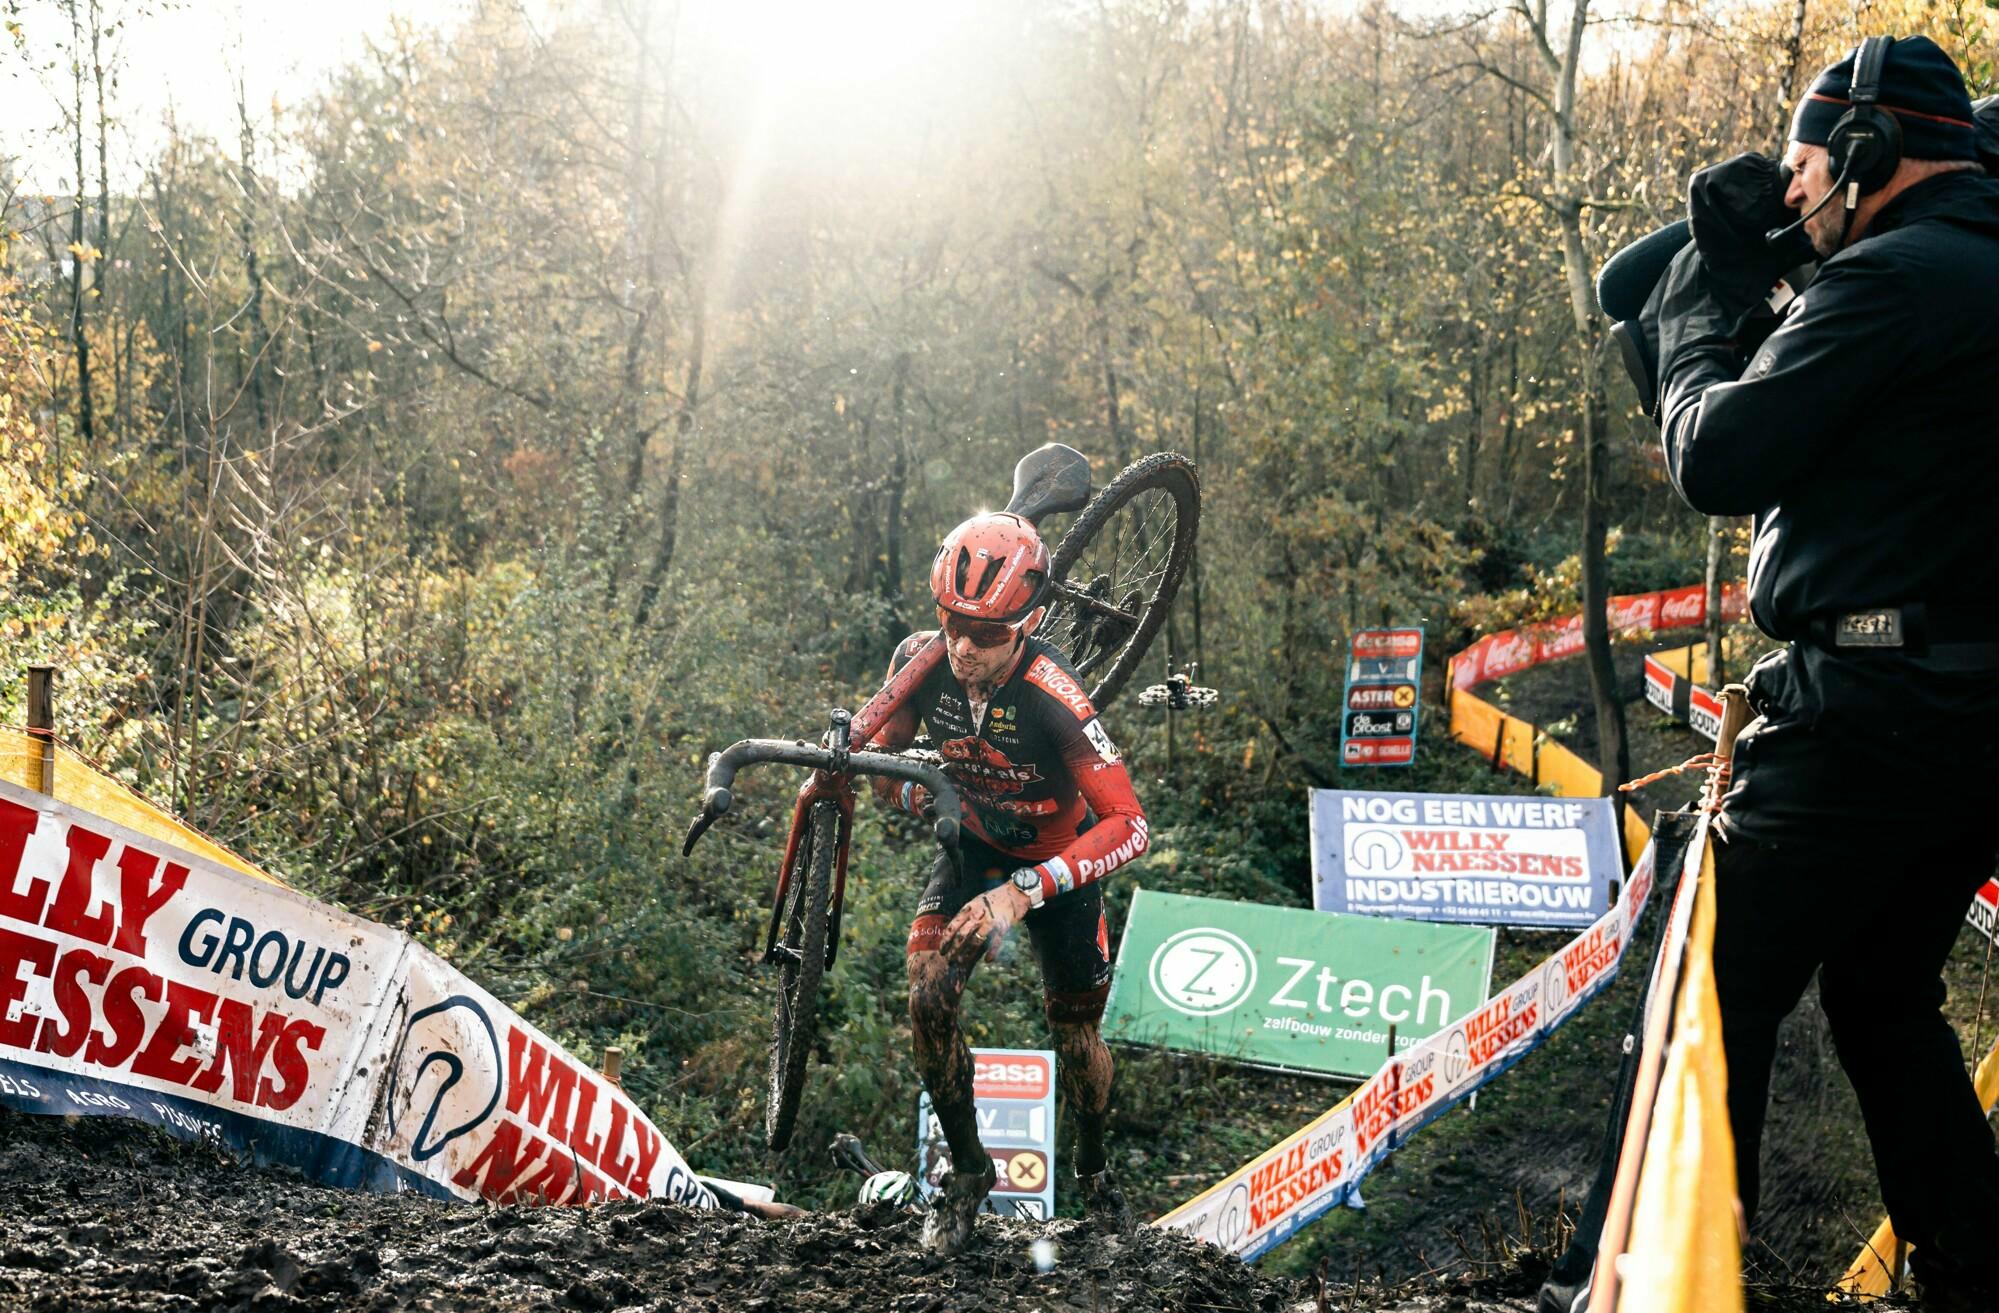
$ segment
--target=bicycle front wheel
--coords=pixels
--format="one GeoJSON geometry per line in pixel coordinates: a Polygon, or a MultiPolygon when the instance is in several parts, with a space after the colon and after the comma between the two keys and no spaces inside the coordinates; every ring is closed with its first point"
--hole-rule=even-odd
{"type": "Polygon", "coordinates": [[[796,1124],[806,1071],[811,1059],[816,1033],[818,991],[826,960],[831,879],[839,821],[839,807],[828,801],[812,806],[808,830],[788,875],[781,918],[782,934],[776,948],[780,963],[780,985],[775,1009],[769,1067],[766,1138],[770,1150],[780,1153],[788,1146],[796,1124]]]}
{"type": "Polygon", "coordinates": [[[1199,479],[1193,462],[1176,453],[1162,451],[1132,464],[1093,498],[1064,535],[1053,556],[1050,610],[1037,633],[1063,651],[1078,671],[1097,709],[1105,709],[1136,671],[1165,619],[1192,556],[1199,516],[1199,479]]]}

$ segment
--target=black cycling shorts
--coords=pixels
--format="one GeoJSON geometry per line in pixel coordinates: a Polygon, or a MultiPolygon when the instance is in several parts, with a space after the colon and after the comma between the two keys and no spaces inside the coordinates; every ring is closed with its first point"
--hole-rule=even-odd
{"type": "MultiPolygon", "coordinates": [[[[1023,920],[1053,1008],[1058,996],[1074,998],[1082,1006],[1085,996],[1095,996],[1098,1013],[1112,973],[1101,888],[1093,882],[1049,899],[1040,907],[1029,911],[1023,920]]],[[[1013,870],[1033,863],[1005,854],[966,833],[960,840],[961,875],[954,872],[948,857],[940,853],[917,906],[917,919],[939,917],[946,923],[974,898],[1007,882],[1013,870]]]]}

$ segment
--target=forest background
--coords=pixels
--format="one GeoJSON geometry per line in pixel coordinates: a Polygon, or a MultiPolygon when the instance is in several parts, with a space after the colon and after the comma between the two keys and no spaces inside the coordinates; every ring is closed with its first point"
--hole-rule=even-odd
{"type": "MultiPolygon", "coordinates": [[[[676,854],[707,753],[748,734],[807,734],[872,688],[899,636],[925,623],[931,547],[964,514],[1002,500],[1014,459],[1048,440],[1089,453],[1100,484],[1141,453],[1176,448],[1200,462],[1205,492],[1199,558],[1153,664],[1194,661],[1222,705],[1169,731],[1128,698],[1110,716],[1155,825],[1155,849],[1131,882],[1227,897],[1304,901],[1305,786],[1489,788],[1433,718],[1413,773],[1338,769],[1339,648],[1355,626],[1423,622],[1434,662],[1483,631],[1703,576],[1710,530],[1662,481],[1654,431],[1607,360],[1585,278],[1613,249],[1680,213],[1687,173],[1743,149],[1778,149],[1795,94],[1862,31],[1927,32],[1958,60],[1978,95],[1999,89],[1999,13],[1977,0],[1449,7],[1155,0],[996,0],[952,6],[892,51],[821,24],[732,43],[668,0],[472,5],[444,26],[389,25],[327,84],[239,109],[222,140],[126,121],[123,24],[165,8],[115,0],[5,0],[9,76],[35,78],[64,123],[59,179],[0,165],[0,662],[0,715],[19,723],[27,662],[61,667],[60,734],[114,773],[304,889],[409,930],[587,1058],[620,1044],[628,1087],[694,1163],[824,1204],[850,1189],[814,1152],[766,1163],[759,1150],[768,981],[753,967],[791,784],[772,772],[692,861],[676,854]]],[[[901,932],[927,856],[917,833],[864,807],[846,935],[799,1141],[847,1129],[900,1155],[918,1098],[903,1016],[901,932]]],[[[1118,1117],[1141,1203],[1159,1212],[1332,1099],[1325,1087],[1127,1054],[1118,1117]]],[[[973,1042],[1034,1046],[1044,1033],[1028,967],[974,989],[973,1042]]],[[[248,84],[224,50],[174,76],[248,84]]],[[[1311,1262],[1316,1231],[1282,1261],[1311,1262]]]]}

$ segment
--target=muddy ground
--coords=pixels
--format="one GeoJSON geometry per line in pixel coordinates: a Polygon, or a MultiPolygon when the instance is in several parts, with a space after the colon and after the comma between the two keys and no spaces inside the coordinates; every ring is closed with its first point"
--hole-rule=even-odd
{"type": "MultiPolygon", "coordinates": [[[[606,1204],[589,1209],[505,1207],[346,1191],[307,1184],[294,1172],[249,1166],[208,1145],[172,1140],[152,1127],[113,1118],[26,1117],[0,1108],[0,1310],[278,1313],[295,1310],[673,1310],[677,1313],[943,1313],[1164,1311],[1202,1313],[1530,1313],[1547,1254],[1528,1252],[1392,1287],[1276,1278],[1198,1242],[1143,1226],[1127,1234],[1068,1219],[1039,1226],[982,1217],[972,1248],[951,1263],[924,1256],[916,1244],[919,1216],[880,1205],[779,1223],[645,1202],[606,1204]],[[1057,1244],[1053,1270],[1038,1272],[1029,1247],[1044,1236],[1057,1244]]],[[[1815,1290],[1753,1292],[1750,1307],[1778,1313],[1821,1313],[1829,1307],[1815,1290]]]]}
{"type": "MultiPolygon", "coordinates": [[[[309,1185],[292,1172],[244,1166],[216,1148],[171,1140],[152,1128],[111,1118],[33,1118],[0,1110],[0,1308],[66,1313],[72,1310],[379,1310],[668,1309],[690,1313],[778,1313],[789,1310],[948,1313],[972,1310],[1199,1310],[1220,1313],[1300,1313],[1320,1307],[1315,1283],[1273,1279],[1209,1246],[1147,1227],[1125,1235],[1072,1220],[1040,1226],[982,1218],[973,1247],[955,1262],[928,1258],[917,1247],[918,1216],[881,1206],[773,1224],[652,1202],[608,1204],[589,1209],[502,1207],[352,1192],[309,1185]],[[1038,1273],[1029,1246],[1045,1235],[1058,1247],[1052,1271],[1038,1273]]],[[[1399,1294],[1331,1289],[1326,1307],[1512,1313],[1528,1308],[1532,1285],[1518,1272],[1480,1283],[1461,1279],[1399,1294]]]]}

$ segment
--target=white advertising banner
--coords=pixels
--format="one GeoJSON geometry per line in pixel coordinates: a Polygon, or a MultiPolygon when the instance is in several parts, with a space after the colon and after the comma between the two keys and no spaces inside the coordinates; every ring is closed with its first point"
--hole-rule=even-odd
{"type": "Polygon", "coordinates": [[[1562,928],[1588,926],[1609,911],[1624,866],[1610,800],[1313,790],[1311,818],[1315,906],[1318,910],[1489,925],[1508,924],[1562,928]]]}
{"type": "Polygon", "coordinates": [[[1648,843],[1615,905],[1590,927],[1475,1010],[1391,1060],[1337,1105],[1154,1223],[1217,1245],[1247,1260],[1258,1257],[1351,1196],[1362,1178],[1416,1131],[1518,1061],[1613,979],[1655,884],[1654,850],[1648,843]]]}
{"type": "Polygon", "coordinates": [[[511,1201],[667,1196],[702,1207],[714,1202],[663,1137],[624,1095],[409,937],[125,829],[36,793],[0,782],[0,1102],[28,1114],[127,1115],[182,1135],[224,1141],[325,1183],[511,1201]]]}

